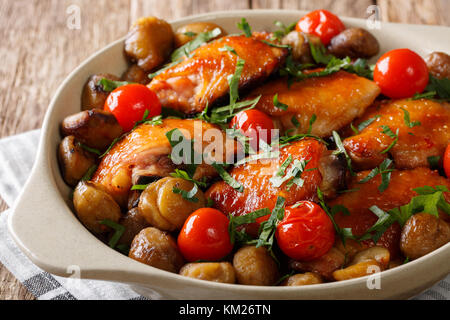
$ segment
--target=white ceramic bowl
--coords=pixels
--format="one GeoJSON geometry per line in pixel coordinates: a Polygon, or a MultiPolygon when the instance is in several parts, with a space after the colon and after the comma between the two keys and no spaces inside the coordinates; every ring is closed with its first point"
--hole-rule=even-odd
{"type": "MultiPolygon", "coordinates": [[[[421,258],[396,268],[382,272],[380,276],[381,289],[368,289],[366,277],[346,281],[299,287],[265,287],[223,284],[192,279],[157,269],[135,261],[113,250],[93,236],[75,217],[69,197],[70,190],[62,180],[57,161],[56,152],[60,139],[59,126],[64,117],[80,111],[80,99],[83,85],[91,74],[103,72],[119,75],[128,67],[122,51],[124,39],[120,39],[94,55],[71,73],[59,88],[49,107],[44,121],[38,154],[31,176],[15,206],[9,220],[9,229],[13,237],[25,254],[38,266],[48,272],[61,276],[70,276],[69,266],[79,266],[82,278],[115,281],[129,284],[141,294],[153,296],[155,291],[164,298],[193,299],[371,299],[408,298],[419,293],[450,273],[450,243],[421,258]]],[[[433,51],[450,52],[450,28],[444,27],[381,23],[381,29],[371,31],[381,43],[381,53],[394,48],[408,47],[423,55],[433,51]]],[[[173,28],[194,21],[214,21],[230,33],[237,32],[236,23],[245,16],[254,30],[274,30],[273,21],[278,20],[288,23],[298,20],[306,12],[298,11],[264,10],[220,12],[184,18],[173,22],[173,28]]],[[[367,28],[365,19],[341,18],[346,25],[367,28]]]]}

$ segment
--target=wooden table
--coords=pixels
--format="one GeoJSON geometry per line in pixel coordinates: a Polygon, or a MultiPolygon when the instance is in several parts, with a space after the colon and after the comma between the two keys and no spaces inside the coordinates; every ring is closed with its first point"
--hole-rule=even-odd
{"type": "MultiPolygon", "coordinates": [[[[189,15],[221,10],[275,8],[311,10],[325,8],[339,15],[366,18],[368,6],[375,4],[379,6],[382,21],[425,24],[450,25],[450,0],[275,0],[113,0],[1,0],[0,5],[0,62],[0,138],[19,133],[40,127],[46,110],[51,97],[63,79],[79,64],[94,52],[116,39],[126,34],[130,24],[138,17],[152,15],[171,20],[189,15]],[[74,13],[79,8],[81,16],[81,30],[68,28],[74,13]]],[[[0,299],[35,299],[32,295],[0,263],[0,299]]],[[[7,205],[0,199],[0,212],[6,209],[7,205]]]]}

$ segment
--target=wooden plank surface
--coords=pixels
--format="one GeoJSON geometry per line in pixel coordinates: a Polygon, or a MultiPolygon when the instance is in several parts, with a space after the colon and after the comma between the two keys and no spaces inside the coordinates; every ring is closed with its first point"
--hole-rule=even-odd
{"type": "MultiPolygon", "coordinates": [[[[255,8],[296,9],[309,10],[325,8],[339,15],[363,18],[367,17],[367,7],[376,3],[379,7],[382,21],[444,25],[450,26],[450,1],[446,0],[266,0],[111,0],[95,0],[95,5],[92,5],[93,0],[1,0],[0,5],[0,37],[2,41],[0,45],[0,87],[0,138],[40,127],[47,107],[51,97],[62,80],[79,64],[90,55],[114,40],[126,34],[130,23],[140,16],[153,15],[170,20],[193,14],[203,13],[212,11],[255,8]],[[72,15],[66,11],[71,8],[80,8],[81,29],[68,29],[68,20],[72,15]]],[[[32,295],[0,264],[0,299],[33,299],[32,295]]],[[[7,208],[6,204],[0,200],[0,212],[7,208]]]]}

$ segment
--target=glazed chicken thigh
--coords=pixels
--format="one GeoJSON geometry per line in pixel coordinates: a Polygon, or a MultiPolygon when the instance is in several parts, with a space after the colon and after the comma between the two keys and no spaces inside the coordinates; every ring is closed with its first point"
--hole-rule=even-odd
{"type": "Polygon", "coordinates": [[[312,127],[311,133],[320,137],[330,136],[333,130],[338,130],[347,125],[354,119],[362,115],[380,93],[378,86],[372,81],[344,71],[341,71],[325,77],[316,77],[293,83],[289,85],[287,79],[283,78],[269,82],[253,91],[250,97],[262,95],[256,107],[257,108],[279,120],[283,129],[295,129],[294,133],[306,133],[309,127],[309,121],[314,114],[317,118],[312,127]],[[285,110],[278,108],[274,105],[273,99],[275,94],[278,94],[278,100],[289,107],[285,110]],[[294,116],[300,125],[296,129],[292,120],[294,116]]]}
{"type": "Polygon", "coordinates": [[[277,69],[287,54],[287,49],[273,47],[259,40],[255,37],[235,36],[227,36],[202,46],[192,52],[192,56],[156,76],[147,86],[156,93],[162,104],[170,108],[178,110],[187,114],[197,113],[203,111],[207,105],[211,105],[220,98],[227,95],[229,88],[228,77],[234,74],[239,58],[246,61],[239,82],[239,90],[257,84],[264,80],[277,69]],[[223,50],[226,46],[233,48],[237,55],[229,50],[223,50]]]}
{"type": "MultiPolygon", "coordinates": [[[[173,149],[165,133],[178,128],[186,139],[198,141],[202,141],[200,154],[211,141],[205,141],[203,138],[207,130],[214,129],[223,138],[224,148],[213,155],[217,162],[223,162],[232,161],[236,146],[233,140],[226,137],[225,133],[212,124],[196,120],[165,119],[161,125],[144,124],[139,126],[116,144],[101,161],[97,170],[92,179],[93,182],[100,183],[107,192],[112,195],[121,206],[125,205],[127,196],[132,185],[136,183],[138,178],[142,176],[157,177],[169,176],[177,167],[169,157],[173,149]]],[[[194,175],[195,179],[214,176],[216,172],[211,166],[205,163],[201,163],[197,167],[194,175]]]]}
{"type": "MultiPolygon", "coordinates": [[[[339,211],[335,216],[335,222],[342,228],[351,228],[354,235],[361,236],[379,219],[369,208],[372,206],[376,206],[385,211],[402,206],[409,203],[413,197],[418,195],[413,189],[425,186],[445,186],[450,189],[450,184],[449,180],[442,177],[435,171],[423,167],[410,170],[397,170],[392,172],[389,185],[382,193],[378,188],[381,183],[381,176],[378,175],[364,183],[358,183],[369,174],[369,171],[363,171],[358,173],[352,180],[348,187],[350,190],[355,189],[356,191],[344,193],[335,199],[329,202],[330,207],[337,205],[342,205],[346,207],[351,214],[347,215],[339,211]]],[[[399,242],[401,229],[399,225],[395,223],[387,229],[378,242],[378,245],[382,245],[389,249],[393,257],[398,256],[399,250],[399,242]]],[[[450,200],[450,194],[446,194],[447,201],[450,200]]],[[[369,241],[369,245],[373,245],[373,241],[369,241]]]]}
{"type": "Polygon", "coordinates": [[[429,166],[427,158],[431,156],[442,156],[450,140],[450,105],[446,103],[441,103],[430,100],[423,99],[419,100],[400,100],[383,103],[379,106],[373,105],[355,125],[373,118],[373,122],[356,135],[348,138],[343,141],[345,147],[354,164],[360,169],[370,169],[377,166],[391,154],[397,168],[415,168],[421,166],[429,166]],[[383,132],[386,126],[395,134],[398,129],[398,140],[389,151],[389,146],[394,143],[394,138],[383,132]],[[409,117],[409,125],[404,117],[409,117]]]}
{"type": "MultiPolygon", "coordinates": [[[[243,186],[243,192],[239,192],[223,181],[213,184],[205,195],[213,200],[216,208],[227,214],[231,214],[239,216],[264,208],[274,209],[278,195],[286,198],[286,206],[292,205],[301,200],[317,200],[317,187],[327,184],[329,189],[333,189],[334,184],[338,182],[340,175],[340,163],[326,148],[321,142],[312,139],[295,142],[288,146],[281,148],[279,157],[257,161],[253,161],[234,167],[230,172],[231,176],[243,186]],[[303,183],[299,185],[295,184],[289,187],[290,178],[282,183],[276,183],[273,179],[282,165],[290,156],[292,160],[290,164],[286,169],[286,178],[298,161],[308,161],[301,176],[303,183]],[[326,163],[326,168],[321,167],[326,163]]],[[[258,225],[252,225],[246,229],[250,233],[256,234],[258,225]]]]}

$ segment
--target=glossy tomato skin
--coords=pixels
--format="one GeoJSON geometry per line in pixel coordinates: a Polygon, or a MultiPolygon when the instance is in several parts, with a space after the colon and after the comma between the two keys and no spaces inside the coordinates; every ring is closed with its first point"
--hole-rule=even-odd
{"type": "Polygon", "coordinates": [[[259,139],[263,140],[270,145],[271,141],[272,135],[274,129],[274,125],[272,119],[268,115],[261,111],[254,109],[250,109],[238,113],[232,120],[229,125],[231,129],[232,128],[240,129],[243,134],[248,137],[253,139],[250,141],[250,145],[255,152],[259,147],[259,139]]]}
{"type": "Polygon", "coordinates": [[[197,210],[188,217],[178,237],[178,247],[185,259],[191,262],[200,260],[213,261],[219,260],[229,254],[233,248],[228,231],[229,219],[221,211],[211,208],[202,208],[197,210]]]}
{"type": "Polygon", "coordinates": [[[129,85],[120,86],[110,93],[105,103],[104,110],[111,112],[115,117],[125,132],[130,131],[136,122],[142,120],[146,109],[149,111],[148,118],[150,118],[161,114],[161,104],[155,93],[149,89],[145,85],[137,84],[127,84],[129,85]]]}
{"type": "Polygon", "coordinates": [[[446,149],[444,154],[444,158],[443,162],[444,170],[448,179],[450,179],[450,145],[449,143],[446,149]]]}
{"type": "Polygon", "coordinates": [[[330,12],[326,10],[316,10],[307,14],[299,20],[296,26],[296,31],[315,35],[319,37],[324,45],[328,45],[333,37],[345,30],[345,26],[342,22],[337,16],[330,12]]]}
{"type": "Polygon", "coordinates": [[[301,261],[308,261],[316,259],[320,257],[330,250],[334,243],[335,237],[335,232],[334,227],[330,219],[320,206],[310,201],[301,201],[299,207],[287,207],[285,211],[285,218],[277,225],[276,236],[277,242],[283,253],[293,259],[301,261]]]}
{"type": "Polygon", "coordinates": [[[416,53],[408,49],[396,49],[386,53],[377,61],[374,72],[374,81],[377,83],[381,90],[382,94],[394,99],[398,99],[412,97],[414,94],[423,92],[427,85],[429,80],[429,74],[427,66],[424,60],[416,53]]]}

